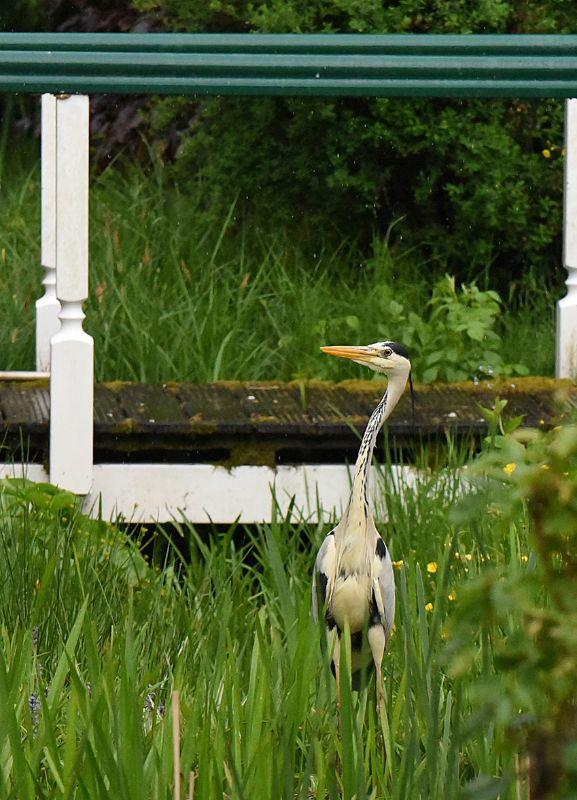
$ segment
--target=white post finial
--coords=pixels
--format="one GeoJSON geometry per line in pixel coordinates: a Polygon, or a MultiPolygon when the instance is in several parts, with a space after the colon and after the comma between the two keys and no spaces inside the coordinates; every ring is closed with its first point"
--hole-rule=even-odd
{"type": "Polygon", "coordinates": [[[43,94],[41,104],[41,262],[45,272],[42,282],[45,288],[45,294],[36,301],[36,371],[41,372],[50,372],[50,343],[53,336],[60,328],[59,318],[60,306],[56,296],[56,255],[55,250],[56,234],[56,98],[52,94],[43,94]]]}
{"type": "Polygon", "coordinates": [[[83,331],[83,304],[88,294],[88,230],[89,100],[87,96],[63,96],[56,97],[56,294],[61,306],[61,328],[52,338],[51,359],[50,481],[79,495],[88,493],[92,483],[93,438],[93,339],[83,331]]]}
{"type": "Polygon", "coordinates": [[[566,103],[565,128],[564,212],[564,232],[563,259],[568,275],[566,282],[567,294],[558,302],[557,313],[556,374],[558,378],[577,378],[577,99],[568,99],[566,103]]]}

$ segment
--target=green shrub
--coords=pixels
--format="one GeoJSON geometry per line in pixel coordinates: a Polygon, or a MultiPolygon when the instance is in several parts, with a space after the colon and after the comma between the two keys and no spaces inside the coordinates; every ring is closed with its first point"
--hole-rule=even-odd
{"type": "MultiPolygon", "coordinates": [[[[177,130],[182,134],[174,171],[183,180],[200,173],[206,183],[207,196],[227,207],[234,195],[266,226],[294,226],[302,238],[314,237],[319,225],[359,239],[369,248],[373,231],[384,231],[393,220],[404,217],[400,230],[404,241],[440,264],[439,275],[448,267],[465,280],[492,263],[504,282],[531,265],[542,268],[558,259],[557,248],[561,223],[562,101],[419,99],[212,98],[201,101],[162,99],[153,106],[152,127],[159,134],[177,130]]],[[[283,0],[279,2],[200,2],[196,0],[133,0],[140,10],[162,12],[167,28],[194,31],[452,33],[565,32],[574,28],[575,12],[569,3],[517,3],[502,0],[469,3],[413,0],[392,3],[313,0],[283,0]]]]}
{"type": "MultiPolygon", "coordinates": [[[[501,301],[498,293],[491,291],[481,291],[475,284],[463,285],[457,290],[454,277],[447,275],[435,284],[425,315],[407,309],[394,299],[386,303],[387,328],[402,331],[403,339],[413,356],[415,374],[422,382],[469,380],[473,378],[481,379],[495,375],[529,374],[524,364],[506,364],[500,355],[501,339],[496,329],[496,324],[501,308],[501,301]]],[[[384,325],[380,333],[386,334],[384,325]]]]}
{"type": "Polygon", "coordinates": [[[484,409],[491,429],[484,453],[471,474],[479,481],[479,492],[469,491],[454,514],[455,523],[479,526],[483,517],[491,518],[495,535],[513,546],[528,531],[532,553],[521,555],[521,564],[492,565],[460,592],[458,610],[447,655],[450,673],[460,681],[469,680],[484,660],[483,649],[474,644],[479,636],[494,646],[495,672],[486,674],[475,688],[474,714],[463,726],[470,736],[490,725],[496,733],[507,732],[499,755],[518,753],[516,782],[528,778],[531,798],[573,798],[577,775],[577,708],[574,695],[577,678],[577,428],[571,425],[556,428],[550,433],[518,429],[520,419],[504,421],[501,415],[506,403],[498,400],[493,410],[484,409]]]}

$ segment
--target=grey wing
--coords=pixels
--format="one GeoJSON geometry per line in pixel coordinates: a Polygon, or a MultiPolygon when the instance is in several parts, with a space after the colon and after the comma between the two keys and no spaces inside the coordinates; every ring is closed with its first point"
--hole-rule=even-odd
{"type": "Polygon", "coordinates": [[[334,531],[331,531],[324,540],[318,552],[313,571],[312,596],[312,615],[315,622],[319,620],[319,609],[322,609],[325,605],[334,580],[335,560],[335,550],[334,531]]]}
{"type": "Polygon", "coordinates": [[[393,625],[395,614],[395,587],[393,565],[388,549],[375,527],[376,541],[373,574],[373,587],[379,618],[385,630],[386,642],[388,643],[393,625]]]}

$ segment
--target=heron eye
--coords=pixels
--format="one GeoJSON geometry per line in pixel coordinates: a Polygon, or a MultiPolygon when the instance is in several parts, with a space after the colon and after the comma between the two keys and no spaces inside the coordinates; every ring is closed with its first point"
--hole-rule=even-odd
{"type": "Polygon", "coordinates": [[[389,348],[387,347],[383,349],[383,355],[386,359],[387,358],[391,356],[393,351],[389,348]]]}

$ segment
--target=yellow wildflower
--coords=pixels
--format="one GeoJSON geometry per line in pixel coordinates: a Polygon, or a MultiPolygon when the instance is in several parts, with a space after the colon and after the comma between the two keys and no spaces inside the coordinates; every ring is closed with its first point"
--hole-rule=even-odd
{"type": "Polygon", "coordinates": [[[404,565],[404,561],[401,559],[402,560],[394,561],[392,562],[394,567],[398,569],[399,569],[404,565]]]}
{"type": "Polygon", "coordinates": [[[466,560],[471,561],[473,557],[472,554],[468,553],[465,555],[466,560]]]}
{"type": "Polygon", "coordinates": [[[455,591],[454,590],[449,593],[448,598],[451,601],[455,601],[457,596],[455,591]]]}
{"type": "Polygon", "coordinates": [[[521,561],[523,562],[527,562],[528,560],[528,556],[523,554],[522,556],[521,554],[521,561]]]}
{"type": "Polygon", "coordinates": [[[551,153],[549,149],[543,149],[542,152],[543,157],[548,159],[549,158],[551,157],[551,153]]]}
{"type": "Polygon", "coordinates": [[[430,602],[425,605],[425,609],[427,612],[431,612],[433,609],[433,604],[430,602]]]}
{"type": "Polygon", "coordinates": [[[516,463],[508,463],[510,464],[506,464],[503,468],[503,472],[507,475],[510,475],[515,471],[517,467],[516,463]]]}
{"type": "Polygon", "coordinates": [[[550,466],[548,464],[544,463],[545,464],[541,464],[540,467],[543,470],[550,470],[550,466]]]}
{"type": "Polygon", "coordinates": [[[431,574],[435,574],[437,571],[437,563],[435,562],[429,562],[427,565],[427,572],[431,574]]]}

